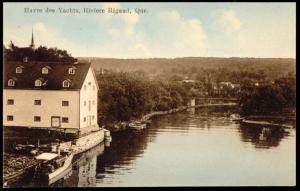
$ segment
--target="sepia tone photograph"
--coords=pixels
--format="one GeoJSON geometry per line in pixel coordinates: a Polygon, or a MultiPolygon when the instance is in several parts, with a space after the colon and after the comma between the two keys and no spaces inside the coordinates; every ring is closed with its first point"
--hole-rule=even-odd
{"type": "Polygon", "coordinates": [[[3,182],[3,188],[112,187],[189,187],[218,186],[296,186],[296,3],[243,3],[239,2],[183,3],[120,3],[61,3],[5,2],[3,6],[3,182]]]}

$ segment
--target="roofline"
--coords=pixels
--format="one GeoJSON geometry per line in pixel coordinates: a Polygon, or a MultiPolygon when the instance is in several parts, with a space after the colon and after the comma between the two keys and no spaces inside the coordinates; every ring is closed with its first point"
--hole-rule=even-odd
{"type": "Polygon", "coordinates": [[[45,91],[79,91],[82,89],[41,89],[27,88],[10,88],[4,87],[3,90],[27,90],[38,91],[36,90],[45,91]]]}
{"type": "MultiPolygon", "coordinates": [[[[25,64],[30,63],[72,63],[76,66],[76,64],[74,64],[76,62],[72,61],[30,61],[26,62],[20,61],[6,61],[6,63],[27,63],[25,64]]],[[[77,64],[85,64],[88,62],[79,62],[77,64]]]]}
{"type": "Polygon", "coordinates": [[[98,83],[94,70],[92,66],[93,65],[90,65],[92,72],[92,73],[94,77],[96,82],[97,90],[99,90],[100,89],[98,83]]]}

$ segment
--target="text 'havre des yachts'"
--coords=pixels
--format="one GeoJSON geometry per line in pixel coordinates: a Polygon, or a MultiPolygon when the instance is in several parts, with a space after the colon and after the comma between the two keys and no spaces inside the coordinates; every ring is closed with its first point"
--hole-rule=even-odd
{"type": "Polygon", "coordinates": [[[54,8],[43,8],[45,9],[37,8],[33,8],[25,7],[24,9],[24,13],[28,13],[31,14],[35,13],[36,14],[41,13],[52,14],[50,13],[69,14],[82,14],[80,13],[87,14],[131,14],[134,12],[138,14],[142,14],[147,13],[147,10],[143,8],[133,8],[135,9],[125,8],[122,9],[118,8],[106,8],[108,9],[100,8],[60,8],[62,7],[54,8]]]}

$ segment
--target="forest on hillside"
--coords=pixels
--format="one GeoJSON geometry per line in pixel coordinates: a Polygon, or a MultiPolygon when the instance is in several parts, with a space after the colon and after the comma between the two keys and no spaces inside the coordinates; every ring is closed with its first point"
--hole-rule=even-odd
{"type": "Polygon", "coordinates": [[[105,118],[99,118],[100,122],[120,120],[128,120],[132,117],[138,117],[148,112],[153,111],[169,110],[187,104],[187,100],[191,97],[226,97],[237,98],[240,106],[241,114],[246,115],[279,113],[288,108],[290,111],[294,111],[295,106],[296,92],[295,59],[284,59],[272,58],[268,59],[252,58],[188,58],[166,59],[105,59],[99,58],[90,60],[96,72],[100,88],[99,99],[104,103],[99,110],[100,115],[105,118]],[[240,88],[234,88],[221,86],[222,82],[229,82],[238,86],[240,88]],[[192,83],[182,83],[187,79],[192,80],[192,83]]]}
{"type": "MultiPolygon", "coordinates": [[[[105,69],[110,70],[127,72],[132,71],[142,71],[146,73],[151,77],[174,78],[182,79],[187,78],[195,80],[199,80],[204,76],[211,76],[212,80],[217,82],[222,81],[231,81],[237,83],[239,83],[240,76],[248,76],[251,78],[257,74],[273,80],[285,76],[294,76],[296,72],[296,60],[289,58],[240,58],[236,57],[230,58],[206,57],[188,57],[184,58],[176,58],[172,59],[164,58],[142,59],[124,59],[102,58],[88,58],[92,63],[95,70],[105,69]]],[[[87,58],[77,58],[80,60],[87,60],[87,58]]]]}

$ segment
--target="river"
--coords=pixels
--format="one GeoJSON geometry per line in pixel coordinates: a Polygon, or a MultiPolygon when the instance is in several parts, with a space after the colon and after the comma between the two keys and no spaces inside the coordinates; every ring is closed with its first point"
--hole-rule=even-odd
{"type": "MultiPolygon", "coordinates": [[[[280,186],[295,185],[296,173],[296,129],[272,129],[253,126],[246,126],[229,120],[228,114],[232,111],[225,109],[202,109],[204,108],[153,118],[150,126],[140,132],[135,132],[128,130],[112,134],[113,140],[108,147],[103,144],[99,145],[81,156],[66,177],[50,185],[50,187],[109,187],[114,186],[118,187],[153,186],[280,186]]],[[[15,186],[33,187],[38,185],[29,182],[15,186]]]]}

